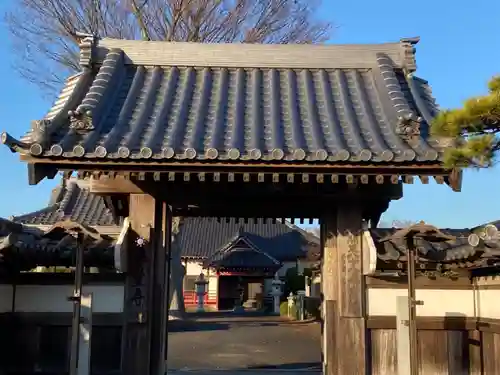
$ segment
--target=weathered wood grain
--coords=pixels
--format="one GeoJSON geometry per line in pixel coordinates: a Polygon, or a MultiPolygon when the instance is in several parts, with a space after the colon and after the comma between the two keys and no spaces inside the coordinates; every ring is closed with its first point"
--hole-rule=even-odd
{"type": "Polygon", "coordinates": [[[482,355],[482,347],[481,343],[482,339],[482,333],[478,330],[469,330],[468,333],[468,341],[467,339],[469,362],[469,375],[483,375],[483,365],[481,357],[482,355]]]}
{"type": "Polygon", "coordinates": [[[332,300],[325,300],[324,306],[323,329],[322,333],[324,340],[323,344],[325,349],[323,353],[324,369],[325,375],[338,375],[338,365],[337,360],[338,354],[337,339],[336,335],[337,329],[337,321],[338,317],[336,301],[332,300]]]}
{"type": "Polygon", "coordinates": [[[358,318],[340,317],[338,321],[337,332],[338,362],[338,374],[347,375],[360,375],[367,374],[368,365],[367,360],[368,356],[367,356],[365,318],[358,318]]]}
{"type": "Polygon", "coordinates": [[[335,214],[324,218],[322,222],[322,236],[324,240],[323,262],[322,266],[323,274],[322,284],[324,303],[324,339],[323,343],[324,349],[325,371],[329,374],[358,375],[367,373],[367,352],[368,348],[366,342],[365,285],[362,270],[361,210],[356,207],[337,207],[335,214]],[[335,312],[333,315],[331,308],[326,306],[335,306],[335,312]],[[335,326],[335,330],[330,329],[335,326]]]}
{"type": "Polygon", "coordinates": [[[470,360],[469,353],[469,335],[468,331],[462,330],[458,331],[456,330],[450,331],[450,329],[447,333],[448,363],[448,369],[449,374],[458,375],[469,375],[469,364],[470,360]]]}
{"type": "Polygon", "coordinates": [[[124,375],[149,374],[150,346],[148,323],[148,308],[151,301],[151,286],[152,261],[150,249],[151,235],[151,229],[154,225],[155,213],[155,201],[152,196],[143,194],[130,194],[130,212],[129,217],[131,224],[130,231],[127,242],[127,275],[125,291],[124,312],[125,321],[123,354],[122,359],[122,367],[124,375]]]}
{"type": "Polygon", "coordinates": [[[362,272],[362,253],[361,226],[362,222],[361,211],[356,207],[340,207],[338,211],[337,220],[337,238],[338,260],[339,290],[339,301],[340,315],[344,317],[359,318],[364,317],[364,276],[362,272]]]}
{"type": "Polygon", "coordinates": [[[483,375],[495,375],[500,374],[500,334],[496,333],[486,332],[482,332],[482,351],[483,371],[483,375]]]}
{"type": "Polygon", "coordinates": [[[447,331],[424,331],[420,330],[418,333],[419,375],[449,375],[448,368],[448,350],[447,331]]]}
{"type": "Polygon", "coordinates": [[[336,223],[336,215],[331,215],[321,219],[321,234],[322,254],[321,291],[323,300],[322,313],[322,352],[324,372],[328,375],[338,375],[337,362],[338,349],[337,347],[336,324],[338,317],[338,281],[337,264],[336,223]]]}
{"type": "Polygon", "coordinates": [[[390,329],[376,329],[371,331],[371,359],[372,375],[397,375],[397,353],[396,330],[390,329]]]}

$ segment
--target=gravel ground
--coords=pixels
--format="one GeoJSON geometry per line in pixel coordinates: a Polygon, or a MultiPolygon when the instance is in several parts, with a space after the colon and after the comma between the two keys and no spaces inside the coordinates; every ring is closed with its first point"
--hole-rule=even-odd
{"type": "Polygon", "coordinates": [[[289,373],[309,371],[317,372],[321,369],[320,328],[318,322],[304,323],[297,323],[285,321],[278,317],[247,313],[243,315],[236,315],[232,313],[208,313],[201,315],[191,315],[188,321],[177,321],[171,322],[169,327],[168,358],[168,365],[169,373],[192,372],[212,375],[212,372],[222,375],[221,371],[213,370],[232,370],[244,375],[285,372],[289,373]]]}

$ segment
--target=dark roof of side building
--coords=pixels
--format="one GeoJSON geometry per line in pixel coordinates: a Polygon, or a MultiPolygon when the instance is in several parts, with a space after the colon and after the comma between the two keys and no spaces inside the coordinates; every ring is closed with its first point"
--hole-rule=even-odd
{"type": "Polygon", "coordinates": [[[73,221],[63,220],[45,229],[36,228],[0,218],[0,272],[11,270],[29,270],[39,266],[62,266],[69,267],[74,265],[74,258],[75,250],[78,245],[77,241],[73,234],[76,230],[86,235],[86,247],[84,257],[85,265],[113,269],[114,265],[114,238],[100,233],[95,229],[73,221]]]}
{"type": "Polygon", "coordinates": [[[104,200],[101,196],[92,194],[90,192],[87,181],[75,179],[69,179],[67,180],[63,178],[60,185],[53,189],[48,205],[44,209],[18,216],[11,216],[9,219],[17,223],[33,225],[53,225],[61,221],[70,220],[80,224],[91,226],[113,226],[115,225],[112,213],[106,206],[104,200]]]}
{"type": "Polygon", "coordinates": [[[364,45],[277,45],[179,43],[98,39],[91,36],[81,36],[81,73],[69,77],[58,99],[43,120],[33,122],[31,130],[18,142],[4,133],[3,140],[12,150],[42,158],[85,158],[118,162],[130,159],[148,161],[227,160],[281,162],[285,161],[355,163],[406,163],[439,164],[443,145],[429,139],[428,124],[439,111],[427,82],[413,75],[416,69],[415,54],[416,39],[405,39],[395,43],[364,45]]]}
{"type": "MultiPolygon", "coordinates": [[[[476,268],[487,267],[500,262],[500,242],[496,241],[486,242],[478,246],[471,246],[468,241],[468,236],[488,224],[492,224],[500,230],[500,220],[473,228],[455,229],[444,228],[439,230],[446,234],[455,237],[455,240],[447,242],[433,243],[423,240],[417,239],[416,243],[417,255],[419,264],[426,269],[439,268],[446,270],[452,270],[462,268],[476,268]]],[[[382,242],[380,240],[396,232],[399,228],[378,228],[369,230],[377,249],[378,267],[383,268],[394,268],[395,265],[406,262],[406,251],[407,247],[404,240],[397,240],[382,242]]]]}
{"type": "MultiPolygon", "coordinates": [[[[264,220],[260,219],[256,221],[251,220],[247,223],[233,218],[227,223],[224,218],[220,220],[209,218],[185,218],[176,237],[182,249],[182,257],[205,259],[211,256],[235,237],[239,233],[243,231],[253,244],[261,250],[281,261],[293,260],[298,257],[307,258],[311,249],[317,249],[319,241],[315,236],[293,225],[279,221],[264,220]]],[[[49,226],[65,220],[73,221],[77,223],[94,227],[114,227],[117,235],[121,229],[114,224],[113,216],[102,197],[91,193],[87,181],[72,178],[62,179],[62,183],[54,189],[47,207],[37,211],[23,215],[9,218],[12,222],[37,226],[49,226]]]]}

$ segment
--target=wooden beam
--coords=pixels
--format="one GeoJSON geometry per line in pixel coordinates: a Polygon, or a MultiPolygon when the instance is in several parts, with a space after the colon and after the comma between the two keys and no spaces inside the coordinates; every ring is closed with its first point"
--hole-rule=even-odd
{"type": "Polygon", "coordinates": [[[89,183],[91,193],[104,195],[111,194],[144,194],[148,193],[144,188],[145,184],[139,184],[132,180],[119,176],[113,178],[91,178],[89,183]]]}

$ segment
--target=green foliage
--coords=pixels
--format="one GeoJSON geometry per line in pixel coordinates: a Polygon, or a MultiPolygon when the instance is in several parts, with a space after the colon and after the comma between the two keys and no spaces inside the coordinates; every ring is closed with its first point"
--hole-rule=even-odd
{"type": "Polygon", "coordinates": [[[291,292],[295,294],[300,290],[305,290],[305,279],[304,275],[299,275],[298,272],[297,267],[292,267],[287,270],[285,276],[285,297],[291,292]]]}
{"type": "MultiPolygon", "coordinates": [[[[287,317],[288,317],[288,303],[287,301],[283,301],[280,305],[280,316],[287,317]]],[[[291,316],[293,318],[297,316],[297,312],[296,307],[294,304],[290,310],[290,318],[291,316]]]]}
{"type": "Polygon", "coordinates": [[[493,164],[495,154],[500,148],[500,139],[496,136],[500,131],[500,76],[492,78],[488,85],[489,91],[487,95],[475,97],[466,100],[461,108],[442,111],[434,121],[431,129],[434,136],[449,137],[456,139],[455,145],[445,150],[445,165],[450,168],[457,167],[488,167],[493,164]]]}

